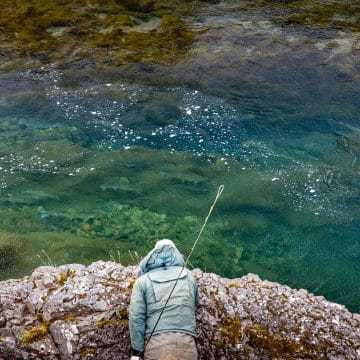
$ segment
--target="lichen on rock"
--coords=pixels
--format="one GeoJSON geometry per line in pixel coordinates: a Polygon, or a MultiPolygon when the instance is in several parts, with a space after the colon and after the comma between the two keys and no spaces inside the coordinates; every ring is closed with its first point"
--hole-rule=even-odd
{"type": "Polygon", "coordinates": [[[25,346],[30,345],[35,342],[38,342],[42,340],[48,335],[50,323],[49,322],[45,322],[40,325],[40,326],[32,328],[25,333],[20,337],[22,347],[23,346],[25,346]]]}
{"type": "MultiPolygon", "coordinates": [[[[35,270],[32,275],[19,280],[8,280],[0,283],[0,358],[4,359],[40,357],[46,359],[128,359],[130,352],[127,309],[129,305],[132,285],[138,271],[137,266],[125,267],[113,262],[98,261],[87,267],[75,264],[56,267],[41,267],[35,270]],[[65,283],[60,285],[61,274],[67,274],[65,283]]],[[[197,309],[197,345],[200,359],[294,359],[298,358],[319,359],[359,359],[360,315],[349,313],[344,306],[326,301],[303,290],[295,290],[279,284],[261,280],[258,276],[250,274],[239,279],[227,279],[196,269],[192,271],[199,285],[199,301],[197,309]]]]}

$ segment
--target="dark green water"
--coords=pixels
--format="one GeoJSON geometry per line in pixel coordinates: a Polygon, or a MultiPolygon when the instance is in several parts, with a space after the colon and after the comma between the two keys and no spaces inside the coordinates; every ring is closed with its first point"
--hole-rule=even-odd
{"type": "Polygon", "coordinates": [[[137,65],[126,73],[117,72],[87,76],[73,68],[46,66],[42,69],[0,73],[0,266],[2,279],[24,275],[43,263],[59,264],[73,262],[89,263],[99,259],[114,259],[125,264],[134,262],[151,248],[156,239],[173,238],[184,253],[190,249],[220,183],[225,185],[225,190],[191,262],[193,266],[231,277],[238,277],[249,272],[258,273],[262,278],[309,290],[345,305],[353,311],[360,312],[359,163],[360,139],[359,124],[360,96],[358,55],[353,34],[333,31],[313,32],[302,29],[285,30],[266,21],[244,19],[222,7],[221,17],[214,11],[205,12],[198,22],[212,28],[194,43],[190,57],[170,67],[152,67],[137,65]]]}

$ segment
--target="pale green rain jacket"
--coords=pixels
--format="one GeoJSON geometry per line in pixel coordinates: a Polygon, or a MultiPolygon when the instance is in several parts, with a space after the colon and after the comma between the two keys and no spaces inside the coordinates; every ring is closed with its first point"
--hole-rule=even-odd
{"type": "MultiPolygon", "coordinates": [[[[139,351],[143,351],[145,339],[149,337],[161,312],[184,263],[184,259],[174,245],[165,245],[158,248],[156,246],[140,263],[141,275],[134,284],[129,311],[129,323],[132,348],[139,351]]],[[[181,274],[178,282],[155,330],[154,335],[159,333],[170,332],[182,332],[194,336],[196,335],[195,328],[195,310],[198,294],[197,284],[189,270],[184,269],[181,274]]]]}

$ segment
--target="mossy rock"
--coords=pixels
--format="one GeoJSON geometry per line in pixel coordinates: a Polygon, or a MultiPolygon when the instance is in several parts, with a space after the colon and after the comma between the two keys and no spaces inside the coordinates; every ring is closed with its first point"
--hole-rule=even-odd
{"type": "MultiPolygon", "coordinates": [[[[15,56],[34,60],[31,67],[73,56],[75,60],[81,56],[99,58],[103,56],[110,58],[113,63],[122,64],[129,62],[139,62],[155,64],[177,62],[186,54],[196,35],[191,26],[183,24],[179,19],[186,16],[192,17],[204,4],[217,4],[218,0],[187,1],[177,0],[172,1],[160,0],[92,0],[71,2],[56,0],[45,2],[30,2],[23,0],[3,0],[0,16],[0,27],[2,31],[2,46],[15,56]],[[124,29],[128,31],[138,25],[138,21],[147,21],[155,17],[163,19],[160,28],[144,31],[135,31],[130,35],[123,34],[124,29]]],[[[338,28],[356,31],[360,30],[360,6],[355,2],[348,5],[336,0],[326,5],[316,1],[262,1],[246,1],[241,11],[260,8],[270,16],[271,20],[283,25],[296,25],[315,28],[338,28]]]]}
{"type": "Polygon", "coordinates": [[[103,319],[98,322],[98,328],[103,329],[108,326],[122,326],[127,324],[128,322],[128,312],[127,308],[120,308],[117,312],[117,316],[113,317],[110,319],[103,319]]]}
{"type": "MultiPolygon", "coordinates": [[[[229,343],[234,346],[235,345],[239,342],[241,335],[241,321],[236,318],[226,317],[222,319],[220,330],[221,335],[228,339],[229,343]]],[[[230,286],[232,285],[234,284],[230,284],[230,286]]]]}
{"type": "Polygon", "coordinates": [[[103,47],[118,47],[119,49],[115,56],[120,60],[135,62],[156,63],[170,63],[179,61],[186,53],[189,47],[193,42],[198,32],[191,30],[187,24],[179,18],[171,15],[165,15],[162,19],[159,28],[156,30],[148,32],[134,31],[125,33],[117,29],[105,35],[96,35],[97,39],[96,44],[103,47]]]}
{"type": "Polygon", "coordinates": [[[68,280],[68,279],[72,278],[76,275],[76,271],[71,269],[68,269],[66,273],[61,272],[58,280],[57,281],[60,286],[66,285],[65,284],[68,280]]]}
{"type": "Polygon", "coordinates": [[[324,343],[322,350],[317,344],[316,346],[311,343],[310,333],[307,331],[303,332],[299,342],[295,342],[286,338],[286,329],[282,334],[276,333],[258,324],[254,323],[244,329],[244,333],[249,339],[248,344],[253,347],[260,350],[263,355],[272,358],[293,359],[299,353],[305,354],[311,358],[326,359],[326,355],[321,355],[323,352],[326,353],[326,347],[324,343]]]}
{"type": "Polygon", "coordinates": [[[305,0],[307,1],[289,0],[282,1],[262,0],[256,1],[248,1],[242,9],[244,11],[249,11],[253,9],[261,9],[262,11],[271,13],[274,21],[284,26],[298,26],[317,29],[322,28],[322,29],[335,28],[339,29],[359,31],[360,27],[360,7],[358,2],[345,2],[336,0],[326,3],[317,0],[313,1],[305,0]]]}
{"type": "Polygon", "coordinates": [[[80,56],[98,58],[102,56],[111,57],[115,63],[134,62],[145,62],[155,63],[176,61],[186,53],[188,45],[192,43],[194,33],[177,20],[172,19],[170,13],[177,13],[180,19],[183,14],[192,15],[198,6],[198,2],[192,1],[178,1],[132,0],[120,1],[112,0],[106,1],[94,0],[71,2],[56,0],[45,2],[34,2],[30,4],[23,0],[12,1],[6,0],[2,4],[2,11],[0,15],[0,27],[2,31],[2,42],[9,53],[25,58],[35,58],[41,62],[57,61],[73,55],[76,48],[76,60],[80,56]],[[139,22],[146,22],[155,18],[159,19],[165,15],[160,29],[144,29],[139,22]],[[125,35],[123,31],[127,33],[138,25],[138,31],[132,31],[132,35],[125,35]]]}
{"type": "Polygon", "coordinates": [[[290,16],[286,18],[285,22],[289,23],[314,27],[334,27],[349,28],[353,30],[360,30],[360,22],[359,18],[360,14],[360,5],[355,3],[345,3],[336,2],[331,4],[314,4],[311,6],[306,8],[301,12],[290,16]]]}
{"type": "Polygon", "coordinates": [[[137,21],[132,17],[126,14],[117,14],[115,15],[109,15],[105,17],[102,21],[102,24],[116,28],[123,27],[132,27],[138,25],[138,21],[137,21]]]}
{"type": "Polygon", "coordinates": [[[43,322],[40,326],[36,327],[33,328],[26,332],[20,337],[21,345],[24,346],[30,345],[34,343],[35,342],[45,339],[48,335],[49,334],[49,330],[50,322],[43,322]]]}

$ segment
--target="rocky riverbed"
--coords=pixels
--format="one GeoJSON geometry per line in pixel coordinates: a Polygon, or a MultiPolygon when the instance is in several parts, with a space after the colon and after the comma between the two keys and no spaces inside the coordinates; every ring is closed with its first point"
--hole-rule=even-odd
{"type": "MultiPolygon", "coordinates": [[[[124,267],[118,263],[98,261],[88,266],[73,264],[56,267],[44,266],[37,268],[31,275],[20,279],[0,282],[0,359],[128,359],[130,352],[127,311],[131,292],[138,270],[136,266],[124,267]]],[[[262,280],[256,275],[250,274],[238,279],[228,279],[196,269],[193,273],[198,282],[200,295],[197,313],[198,350],[200,359],[360,359],[360,315],[350,313],[344,306],[327,301],[324,297],[315,296],[302,289],[295,290],[277,283],[262,280]]]]}

